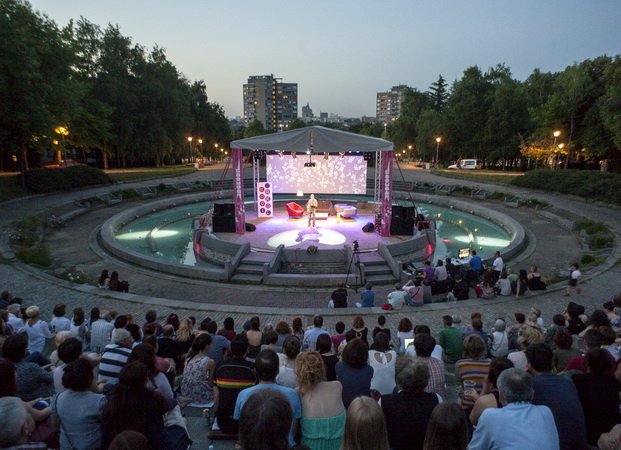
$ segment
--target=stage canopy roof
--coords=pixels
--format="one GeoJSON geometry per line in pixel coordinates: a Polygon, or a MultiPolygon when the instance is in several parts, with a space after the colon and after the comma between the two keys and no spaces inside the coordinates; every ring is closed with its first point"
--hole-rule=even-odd
{"type": "Polygon", "coordinates": [[[319,126],[312,126],[279,133],[271,134],[233,141],[229,144],[231,148],[259,150],[280,150],[288,152],[295,152],[304,153],[309,149],[314,154],[356,151],[368,152],[389,151],[394,150],[394,144],[386,140],[319,126]]]}

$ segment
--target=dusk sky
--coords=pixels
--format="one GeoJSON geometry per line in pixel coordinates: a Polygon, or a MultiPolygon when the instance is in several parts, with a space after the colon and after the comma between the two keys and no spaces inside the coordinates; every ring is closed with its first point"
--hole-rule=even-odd
{"type": "Polygon", "coordinates": [[[621,53],[621,0],[439,0],[431,1],[409,0],[274,1],[206,0],[105,0],[32,0],[33,7],[45,13],[61,26],[81,16],[105,28],[108,23],[118,24],[124,35],[149,48],[156,44],[166,49],[168,59],[190,80],[202,79],[206,83],[209,100],[221,104],[229,118],[243,113],[242,86],[250,75],[274,74],[285,82],[297,82],[299,112],[308,101],[316,116],[321,112],[336,113],[345,117],[375,116],[376,93],[402,83],[424,91],[441,75],[450,83],[460,78],[467,67],[477,65],[484,70],[499,63],[505,63],[517,79],[524,80],[536,67],[547,72],[561,72],[567,65],[606,54],[613,56],[621,53]]]}

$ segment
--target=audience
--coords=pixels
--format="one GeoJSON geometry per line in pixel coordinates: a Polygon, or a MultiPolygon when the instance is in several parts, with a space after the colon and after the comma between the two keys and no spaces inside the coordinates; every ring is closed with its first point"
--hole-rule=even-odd
{"type": "Polygon", "coordinates": [[[381,404],[385,417],[390,447],[392,449],[422,449],[429,420],[433,410],[443,400],[438,394],[425,392],[430,376],[429,368],[423,362],[415,362],[408,358],[402,358],[397,367],[396,382],[399,388],[399,393],[382,395],[381,404]]]}
{"type": "Polygon", "coordinates": [[[311,448],[334,449],[340,449],[346,418],[345,409],[342,399],[342,385],[337,381],[327,381],[324,364],[320,354],[316,351],[303,352],[297,359],[296,372],[298,386],[296,390],[300,397],[302,409],[302,417],[300,422],[302,434],[302,444],[307,445],[311,448]]]}
{"type": "Polygon", "coordinates": [[[376,401],[369,397],[357,397],[352,401],[351,405],[347,410],[345,429],[341,450],[389,450],[389,445],[387,433],[385,416],[381,408],[376,401]]]}
{"type": "Polygon", "coordinates": [[[114,324],[112,321],[112,317],[110,313],[104,313],[103,317],[100,317],[98,311],[91,311],[91,331],[90,346],[91,350],[97,353],[102,353],[104,349],[111,341],[114,324]]]}
{"type": "Polygon", "coordinates": [[[400,351],[402,353],[404,352],[406,347],[405,343],[405,339],[414,339],[413,325],[410,319],[405,317],[400,320],[398,327],[398,331],[397,336],[399,341],[400,351]]]}
{"type": "Polygon", "coordinates": [[[291,432],[294,413],[288,396],[278,391],[264,389],[256,392],[245,401],[239,415],[239,441],[243,450],[263,450],[267,449],[280,450],[289,450],[292,445],[291,432]]]}
{"type": "Polygon", "coordinates": [[[501,319],[497,319],[494,325],[493,332],[488,336],[490,337],[489,352],[492,357],[506,357],[508,353],[509,349],[508,335],[506,331],[506,325],[505,321],[501,319]]]}
{"type": "MultiPolygon", "coordinates": [[[[465,381],[475,382],[473,387],[477,395],[481,393],[485,379],[488,375],[490,364],[490,360],[486,358],[486,349],[485,344],[479,335],[470,335],[463,341],[464,347],[464,358],[455,363],[455,371],[456,381],[463,385],[465,381]]],[[[468,392],[463,392],[462,404],[468,416],[474,404],[476,399],[468,392]]]]}
{"type": "Polygon", "coordinates": [[[556,348],[553,351],[553,369],[558,373],[565,371],[566,367],[573,358],[581,355],[581,350],[572,347],[573,343],[573,339],[567,330],[561,330],[555,333],[553,340],[556,348]]]}
{"type": "Polygon", "coordinates": [[[210,334],[200,334],[194,341],[185,361],[185,365],[184,376],[181,385],[181,394],[186,397],[193,399],[193,402],[200,405],[206,405],[214,400],[213,380],[215,368],[215,364],[214,360],[208,357],[209,348],[213,339],[210,334]]]}
{"type": "Polygon", "coordinates": [[[246,333],[249,343],[248,358],[252,359],[256,358],[256,357],[261,350],[261,346],[263,337],[263,334],[260,330],[260,320],[257,316],[253,316],[249,322],[249,329],[246,333]]]}
{"type": "MultiPolygon", "coordinates": [[[[332,345],[334,350],[337,352],[341,344],[345,339],[345,324],[340,321],[335,324],[335,333],[331,337],[332,345]]],[[[303,341],[303,335],[301,339],[303,341]]]]}
{"type": "Polygon", "coordinates": [[[47,449],[46,443],[29,443],[29,435],[35,430],[35,424],[32,416],[28,413],[20,399],[15,397],[4,397],[0,399],[0,422],[3,426],[0,427],[0,448],[7,449],[47,449]]]}
{"type": "Polygon", "coordinates": [[[304,333],[303,344],[304,349],[316,350],[316,342],[318,335],[323,334],[328,334],[330,333],[322,328],[323,324],[323,317],[320,315],[315,315],[313,318],[313,327],[304,333]]]}
{"type": "Polygon", "coordinates": [[[47,323],[39,319],[40,317],[40,309],[36,306],[31,306],[26,309],[26,315],[28,318],[25,325],[26,332],[28,336],[28,353],[43,353],[45,345],[46,339],[51,338],[52,334],[47,323]]]}
{"type": "MultiPolygon", "coordinates": [[[[388,338],[388,339],[390,343],[391,337],[391,333],[390,329],[385,326],[386,322],[386,318],[384,315],[380,315],[379,317],[378,315],[377,321],[378,325],[374,328],[372,335],[374,339],[377,334],[377,333],[382,332],[386,334],[388,338]]],[[[338,348],[338,345],[337,347],[334,348],[338,348]]]]}
{"type": "Polygon", "coordinates": [[[468,426],[466,416],[462,407],[454,403],[441,403],[433,409],[426,431],[423,448],[426,450],[464,450],[468,447],[468,426]]]}
{"type": "Polygon", "coordinates": [[[371,381],[371,389],[375,390],[381,395],[389,394],[393,392],[395,388],[395,367],[397,356],[396,352],[390,349],[388,337],[385,333],[378,333],[375,337],[374,342],[368,353],[368,363],[373,369],[373,377],[371,381]]]}
{"type": "Polygon", "coordinates": [[[425,364],[429,369],[430,375],[428,384],[424,391],[439,394],[442,399],[446,399],[446,384],[444,371],[445,369],[444,362],[436,358],[430,357],[436,344],[435,340],[432,336],[425,333],[419,333],[414,339],[414,346],[416,354],[414,361],[419,361],[425,364]]]}
{"type": "Polygon", "coordinates": [[[368,330],[365,326],[364,320],[361,316],[357,316],[353,318],[352,330],[355,334],[355,337],[361,339],[369,347],[368,338],[368,330]]]}
{"type": "Polygon", "coordinates": [[[212,339],[208,354],[207,354],[216,364],[220,362],[224,357],[224,353],[226,349],[230,348],[230,341],[226,337],[217,334],[217,322],[213,320],[207,324],[207,332],[211,337],[212,339]]]}
{"type": "Polygon", "coordinates": [[[103,352],[99,368],[99,375],[111,384],[118,384],[118,376],[131,353],[134,341],[129,331],[122,329],[115,329],[113,336],[114,343],[106,346],[103,352]]]}
{"type": "Polygon", "coordinates": [[[24,333],[10,335],[6,340],[2,349],[4,358],[12,362],[15,366],[17,389],[16,396],[25,401],[30,401],[41,397],[45,398],[54,394],[53,377],[52,373],[44,369],[37,364],[30,362],[24,361],[28,345],[28,338],[24,333]]]}
{"type": "Polygon", "coordinates": [[[516,369],[526,370],[526,357],[524,351],[528,346],[544,342],[544,335],[542,330],[538,325],[531,323],[525,323],[522,327],[520,336],[518,338],[518,344],[522,350],[509,354],[508,357],[513,363],[516,369]]]}
{"type": "MultiPolygon", "coordinates": [[[[298,386],[296,375],[296,370],[297,358],[301,350],[301,344],[299,339],[294,336],[289,336],[285,341],[283,349],[283,352],[286,357],[286,361],[285,364],[280,366],[279,373],[276,378],[277,384],[294,389],[298,386]]],[[[329,341],[329,335],[324,334],[319,336],[325,336],[329,341]]]]}
{"type": "Polygon", "coordinates": [[[278,338],[276,342],[276,347],[282,348],[287,337],[291,336],[292,332],[291,328],[287,322],[282,320],[277,323],[275,328],[275,332],[277,333],[278,338]]]}
{"type": "Polygon", "coordinates": [[[453,363],[462,358],[463,350],[462,333],[457,329],[452,326],[453,321],[451,316],[447,315],[442,317],[444,330],[443,328],[439,334],[439,344],[443,349],[445,360],[450,363],[453,363]]]}
{"type": "Polygon", "coordinates": [[[501,402],[497,385],[498,376],[505,370],[514,367],[513,363],[508,358],[496,358],[491,361],[489,371],[485,381],[483,389],[480,396],[476,394],[474,396],[476,399],[474,406],[471,411],[469,417],[470,423],[476,426],[480,416],[485,409],[492,408],[502,408],[503,406],[501,402]]]}
{"type": "Polygon", "coordinates": [[[359,396],[370,396],[371,380],[373,376],[373,368],[368,363],[368,347],[361,339],[355,338],[348,342],[343,351],[341,357],[342,361],[336,364],[336,373],[338,381],[342,384],[342,397],[345,407],[348,408],[352,401],[359,396]]]}
{"type": "Polygon", "coordinates": [[[326,381],[337,381],[336,372],[336,365],[339,361],[339,357],[332,349],[332,341],[327,334],[322,334],[318,336],[316,344],[317,350],[321,356],[323,361],[326,373],[326,381]]]}

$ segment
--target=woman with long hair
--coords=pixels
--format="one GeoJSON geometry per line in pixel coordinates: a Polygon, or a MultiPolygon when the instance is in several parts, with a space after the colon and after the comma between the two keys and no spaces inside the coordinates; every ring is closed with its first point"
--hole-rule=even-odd
{"type": "Polygon", "coordinates": [[[292,331],[290,325],[285,321],[281,320],[276,324],[275,330],[278,336],[278,339],[276,343],[276,347],[282,348],[286,339],[291,335],[292,335],[292,331]]]}
{"type": "Polygon", "coordinates": [[[181,323],[176,333],[176,340],[182,345],[183,353],[187,353],[190,349],[195,338],[194,330],[194,326],[190,318],[185,318],[181,323]]]}
{"type": "Polygon", "coordinates": [[[246,333],[249,343],[249,348],[247,357],[253,360],[261,350],[261,346],[263,338],[263,334],[260,330],[260,320],[257,316],[253,316],[250,320],[249,324],[250,328],[246,333]]]}
{"type": "Polygon", "coordinates": [[[49,328],[48,324],[40,319],[40,309],[36,306],[30,306],[26,311],[26,315],[28,319],[26,322],[25,327],[28,337],[28,350],[31,354],[37,352],[42,353],[46,343],[46,339],[52,338],[53,336],[49,328]]]}
{"type": "Polygon", "coordinates": [[[375,335],[374,342],[368,353],[368,363],[374,370],[371,382],[371,389],[378,391],[380,395],[392,394],[396,385],[395,378],[395,367],[397,356],[396,352],[390,349],[388,337],[385,333],[381,332],[375,335]]]}
{"type": "Polygon", "coordinates": [[[159,393],[147,387],[148,377],[148,368],[138,360],[125,365],[119,374],[119,382],[111,392],[104,410],[104,416],[102,428],[104,436],[104,448],[107,448],[111,441],[119,434],[126,430],[136,431],[145,435],[154,449],[180,448],[178,442],[171,442],[172,433],[168,433],[164,423],[163,415],[174,408],[176,401],[168,400],[159,393]]]}
{"type": "Polygon", "coordinates": [[[302,341],[304,337],[303,323],[301,317],[297,316],[292,319],[292,334],[296,336],[302,341]]]}
{"type": "Polygon", "coordinates": [[[137,344],[132,350],[127,362],[131,362],[138,361],[144,364],[148,370],[148,387],[158,392],[168,399],[174,399],[174,395],[170,384],[164,373],[160,372],[157,367],[156,360],[156,355],[153,347],[148,344],[137,344]]]}
{"type": "Polygon", "coordinates": [[[502,408],[499,396],[499,392],[497,386],[497,381],[500,374],[506,369],[514,367],[513,363],[505,357],[500,357],[492,360],[490,364],[489,372],[484,383],[484,387],[479,396],[478,394],[474,394],[475,402],[474,407],[470,413],[469,418],[471,423],[476,426],[481,415],[484,410],[490,408],[502,408]]]}
{"type": "Polygon", "coordinates": [[[99,277],[98,286],[99,289],[109,289],[110,278],[109,273],[107,269],[104,269],[99,277]]]}
{"type": "Polygon", "coordinates": [[[279,368],[279,373],[276,378],[276,383],[283,386],[295,389],[298,385],[296,378],[296,370],[297,358],[301,350],[301,342],[296,336],[290,336],[284,341],[283,352],[286,357],[286,363],[279,368]]]}
{"type": "Polygon", "coordinates": [[[172,325],[175,332],[179,329],[180,325],[180,321],[177,314],[173,313],[171,313],[167,318],[165,325],[172,325]]]}
{"type": "Polygon", "coordinates": [[[388,450],[389,446],[387,434],[385,417],[382,409],[377,402],[373,398],[363,396],[353,400],[350,406],[347,410],[346,419],[345,430],[343,439],[342,450],[388,450]]]}
{"type": "Polygon", "coordinates": [[[353,318],[352,329],[355,333],[355,337],[361,339],[369,346],[368,339],[368,328],[365,327],[364,319],[360,315],[353,318]]]}
{"type": "Polygon", "coordinates": [[[201,334],[195,338],[191,348],[187,355],[185,363],[184,377],[181,386],[181,394],[186,397],[193,399],[194,403],[201,404],[207,404],[214,400],[213,380],[215,365],[215,361],[207,356],[212,339],[209,334],[201,334]]]}
{"type": "Polygon", "coordinates": [[[466,450],[468,445],[467,426],[466,416],[462,407],[455,403],[444,402],[436,406],[433,411],[428,425],[424,443],[424,450],[466,450]]]}
{"type": "Polygon", "coordinates": [[[302,431],[302,443],[314,449],[331,450],[336,450],[340,449],[345,423],[345,409],[341,399],[342,387],[338,381],[326,382],[326,374],[321,355],[316,351],[311,350],[300,354],[297,359],[296,374],[298,387],[296,389],[300,396],[302,407],[302,416],[300,424],[302,431]]]}
{"type": "Polygon", "coordinates": [[[332,340],[328,334],[322,333],[317,337],[316,348],[322,358],[325,368],[327,381],[337,381],[336,372],[336,365],[339,361],[338,355],[333,351],[332,340]]]}
{"type": "Polygon", "coordinates": [[[346,408],[348,408],[353,399],[361,395],[366,396],[370,396],[371,380],[373,376],[373,368],[368,365],[368,348],[362,339],[354,338],[347,343],[342,353],[342,361],[336,364],[336,372],[338,381],[340,381],[343,387],[343,402],[346,408]]]}
{"type": "Polygon", "coordinates": [[[232,317],[228,317],[224,319],[223,324],[223,328],[218,331],[217,334],[225,337],[227,340],[232,341],[236,334],[234,327],[235,323],[233,318],[232,317]]]}

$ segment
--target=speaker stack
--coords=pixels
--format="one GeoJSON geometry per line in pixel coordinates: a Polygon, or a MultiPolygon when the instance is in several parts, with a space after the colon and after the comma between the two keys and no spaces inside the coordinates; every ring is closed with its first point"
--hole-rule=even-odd
{"type": "Polygon", "coordinates": [[[392,207],[391,234],[398,235],[414,235],[414,227],[416,211],[414,206],[406,207],[397,205],[392,207]]]}
{"type": "Polygon", "coordinates": [[[214,203],[214,214],[212,219],[213,229],[213,233],[222,232],[228,232],[232,233],[235,232],[235,227],[234,204],[230,203],[214,203]]]}

